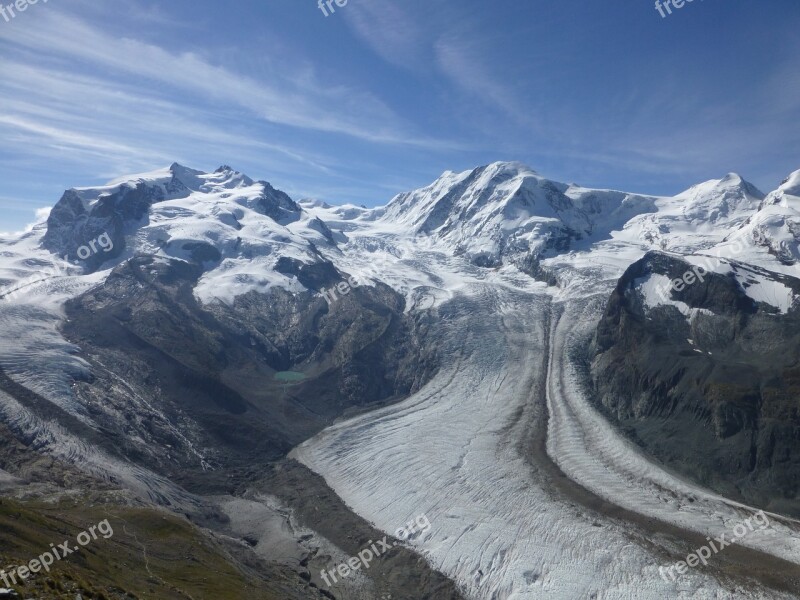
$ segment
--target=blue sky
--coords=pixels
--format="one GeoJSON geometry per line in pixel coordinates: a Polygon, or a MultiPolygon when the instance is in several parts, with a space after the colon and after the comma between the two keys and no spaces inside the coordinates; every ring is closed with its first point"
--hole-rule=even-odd
{"type": "Polygon", "coordinates": [[[97,184],[123,174],[152,170],[175,161],[209,171],[225,162],[257,179],[266,179],[297,198],[314,197],[334,203],[385,204],[395,193],[427,184],[445,170],[462,170],[497,160],[521,160],[549,178],[586,185],[660,194],[675,193],[697,182],[736,171],[768,192],[800,164],[800,5],[796,0],[696,0],[662,19],[651,0],[391,0],[351,0],[326,18],[314,0],[244,0],[234,3],[207,0],[131,1],[41,0],[7,22],[0,21],[0,230],[15,230],[32,221],[35,209],[52,205],[66,187],[97,184]]]}

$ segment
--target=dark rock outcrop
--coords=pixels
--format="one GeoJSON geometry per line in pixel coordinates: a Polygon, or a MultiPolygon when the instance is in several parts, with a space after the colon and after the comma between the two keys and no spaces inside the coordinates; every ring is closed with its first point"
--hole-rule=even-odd
{"type": "MultiPolygon", "coordinates": [[[[649,453],[680,472],[720,492],[766,508],[800,515],[800,458],[794,450],[800,440],[800,311],[794,309],[785,314],[749,298],[733,275],[710,274],[679,291],[672,290],[665,298],[684,303],[691,309],[702,309],[690,319],[670,303],[647,307],[639,286],[652,273],[681,278],[692,266],[678,258],[653,251],[631,266],[617,284],[596,332],[591,369],[598,404],[604,412],[649,453]]],[[[782,275],[759,273],[777,280],[796,292],[800,291],[800,281],[782,275]]],[[[754,268],[733,264],[733,270],[754,268]]]]}
{"type": "Polygon", "coordinates": [[[169,198],[187,197],[192,191],[178,178],[177,169],[184,169],[178,165],[172,165],[172,178],[161,185],[142,181],[122,184],[116,189],[89,201],[85,201],[80,190],[73,189],[67,190],[53,208],[47,220],[47,230],[42,242],[43,247],[71,261],[80,261],[90,272],[99,268],[103,263],[120,255],[125,248],[125,234],[133,231],[137,227],[147,223],[150,208],[153,204],[169,198]],[[105,243],[105,248],[96,242],[104,235],[111,243],[105,243]],[[87,256],[81,248],[89,248],[92,252],[87,256]]]}

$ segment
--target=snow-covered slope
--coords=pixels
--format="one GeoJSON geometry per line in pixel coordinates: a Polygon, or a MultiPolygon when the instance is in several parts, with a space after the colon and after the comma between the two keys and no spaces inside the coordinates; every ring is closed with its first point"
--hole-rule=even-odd
{"type": "MultiPolygon", "coordinates": [[[[756,302],[763,302],[785,313],[792,307],[796,299],[791,287],[784,284],[784,276],[800,277],[800,270],[797,265],[800,258],[800,170],[789,176],[778,189],[764,197],[738,176],[730,175],[721,181],[701,184],[676,197],[674,205],[652,217],[665,231],[665,235],[652,237],[661,249],[669,251],[686,261],[701,274],[705,271],[734,277],[746,294],[756,302]],[[691,219],[681,219],[680,230],[664,224],[664,214],[672,219],[679,213],[691,219]],[[680,208],[680,201],[693,201],[685,205],[699,211],[694,218],[690,209],[680,208]]],[[[645,228],[635,218],[625,227],[637,238],[645,228]]],[[[651,308],[670,302],[669,298],[657,300],[652,297],[651,308]]],[[[661,296],[669,282],[660,286],[661,296]]]]}
{"type": "Polygon", "coordinates": [[[727,237],[725,241],[712,250],[714,254],[789,274],[796,273],[795,267],[800,259],[800,171],[796,171],[787,178],[778,189],[768,195],[758,209],[739,230],[727,237]]]}
{"type": "Polygon", "coordinates": [[[426,188],[396,196],[380,213],[379,220],[400,224],[407,231],[430,234],[456,254],[463,254],[478,265],[495,266],[525,255],[540,256],[561,253],[571,248],[584,247],[592,240],[603,239],[637,214],[656,211],[655,198],[605,190],[593,190],[551,181],[519,163],[494,163],[485,167],[460,173],[447,172],[426,188]]]}
{"type": "Polygon", "coordinates": [[[716,244],[732,231],[742,226],[757,209],[765,196],[753,186],[732,172],[720,180],[712,180],[696,185],[673,197],[663,197],[656,200],[657,210],[653,214],[640,216],[633,219],[613,238],[633,243],[644,243],[657,249],[685,253],[716,244]]]}
{"type": "MultiPolygon", "coordinates": [[[[112,265],[139,253],[203,264],[206,273],[195,293],[204,303],[214,299],[230,302],[237,296],[252,290],[265,292],[274,284],[296,292],[306,289],[295,277],[276,268],[280,258],[296,260],[306,264],[320,262],[317,246],[335,245],[331,233],[325,224],[305,211],[285,194],[263,181],[257,182],[227,166],[221,167],[211,174],[175,165],[149,173],[119,178],[102,187],[69,189],[50,213],[44,246],[57,254],[73,255],[76,248],[107,232],[114,242],[115,253],[101,258],[113,260],[112,265]]],[[[109,260],[95,266],[107,269],[109,260]]]]}
{"type": "MultiPolygon", "coordinates": [[[[307,289],[292,274],[276,268],[281,256],[309,265],[326,259],[336,264],[342,260],[367,280],[387,272],[372,261],[349,261],[338,245],[352,243],[371,253],[385,242],[389,259],[400,257],[403,248],[433,247],[454,256],[464,256],[477,266],[518,268],[530,274],[534,265],[547,267],[567,288],[576,272],[592,264],[603,279],[613,278],[650,248],[689,254],[717,246],[749,222],[761,204],[761,221],[750,221],[751,228],[779,228],[777,213],[795,210],[786,206],[792,189],[792,178],[765,200],[763,194],[735,174],[700,184],[674,197],[657,197],[607,190],[596,190],[548,180],[520,163],[497,163],[460,173],[447,172],[429,186],[397,196],[387,206],[373,210],[351,205],[332,207],[316,201],[295,202],[263,181],[256,182],[226,166],[208,174],[176,164],[153,172],[119,178],[102,187],[69,189],[50,215],[42,246],[59,256],[67,254],[74,260],[74,249],[106,231],[116,243],[113,254],[98,253],[101,263],[79,262],[97,271],[135,254],[147,254],[203,263],[206,272],[195,293],[203,302],[228,301],[251,290],[263,292],[276,285],[298,293],[307,289]]],[[[400,286],[414,274],[407,272],[396,278],[400,286]]]]}

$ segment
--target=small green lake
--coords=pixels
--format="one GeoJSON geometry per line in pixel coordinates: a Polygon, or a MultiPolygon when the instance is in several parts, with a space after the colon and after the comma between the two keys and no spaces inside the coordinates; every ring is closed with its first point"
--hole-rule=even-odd
{"type": "Polygon", "coordinates": [[[290,371],[286,371],[282,372],[277,372],[274,379],[283,383],[291,383],[301,381],[306,379],[306,375],[302,373],[298,372],[290,371]]]}

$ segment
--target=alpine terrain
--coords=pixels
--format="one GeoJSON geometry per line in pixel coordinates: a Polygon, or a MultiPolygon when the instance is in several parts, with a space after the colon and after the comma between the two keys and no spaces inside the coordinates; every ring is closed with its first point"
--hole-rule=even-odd
{"type": "Polygon", "coordinates": [[[765,194],[733,172],[669,198],[590,188],[550,180],[522,164],[499,162],[461,173],[447,172],[426,187],[398,195],[379,209],[300,200],[224,165],[210,174],[177,164],[149,173],[122,177],[101,187],[68,189],[41,221],[0,241],[0,559],[6,572],[105,518],[115,535],[95,541],[46,570],[0,583],[0,598],[124,598],[408,600],[800,598],[800,170],[765,194]],[[736,540],[694,564],[686,558],[721,536],[736,540]],[[758,514],[764,519],[741,535],[737,526],[758,514]]]}

